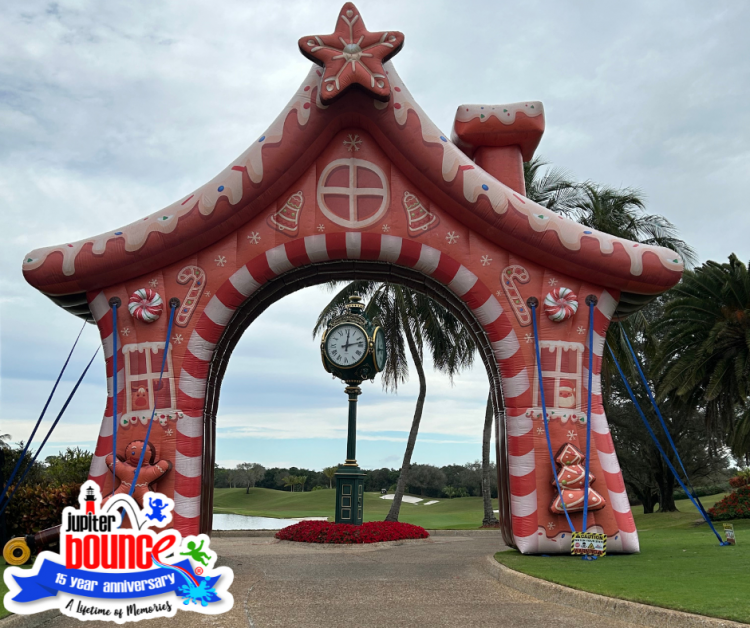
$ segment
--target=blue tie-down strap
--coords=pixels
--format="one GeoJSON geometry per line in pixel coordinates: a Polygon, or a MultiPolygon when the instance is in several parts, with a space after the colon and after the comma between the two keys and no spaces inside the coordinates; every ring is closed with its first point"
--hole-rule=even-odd
{"type": "Polygon", "coordinates": [[[203,577],[196,575],[188,559],[172,565],[162,565],[148,570],[131,573],[117,573],[88,571],[83,569],[68,569],[64,565],[44,558],[37,575],[27,576],[11,575],[22,590],[13,598],[13,602],[26,603],[55,596],[60,592],[75,596],[98,599],[134,599],[151,597],[173,592],[184,598],[203,600],[212,603],[220,600],[215,591],[215,586],[221,576],[203,577]]]}
{"type": "Polygon", "coordinates": [[[640,406],[610,345],[607,342],[607,347],[617,370],[625,387],[627,392],[651,438],[665,463],[678,483],[680,487],[685,493],[702,516],[718,540],[721,546],[725,546],[729,544],[723,540],[713,525],[707,513],[699,507],[695,499],[680,478],[677,472],[664,451],[644,413],[640,406]]]}

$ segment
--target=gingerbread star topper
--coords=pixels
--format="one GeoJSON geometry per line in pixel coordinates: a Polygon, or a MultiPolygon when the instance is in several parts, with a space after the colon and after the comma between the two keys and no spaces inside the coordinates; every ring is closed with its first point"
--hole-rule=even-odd
{"type": "Polygon", "coordinates": [[[299,41],[299,48],[303,55],[324,68],[321,84],[320,97],[323,104],[329,104],[339,97],[350,87],[355,85],[363,89],[375,99],[386,102],[390,99],[391,89],[383,64],[401,50],[404,40],[404,34],[396,31],[371,33],[367,30],[359,11],[353,3],[347,2],[340,11],[335,32],[329,35],[302,37],[299,41]]]}

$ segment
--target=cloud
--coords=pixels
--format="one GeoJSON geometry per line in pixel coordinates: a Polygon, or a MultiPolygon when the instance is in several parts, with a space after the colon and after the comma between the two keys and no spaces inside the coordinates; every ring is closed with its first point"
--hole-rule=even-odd
{"type": "MultiPolygon", "coordinates": [[[[3,431],[20,440],[28,435],[81,323],[23,282],[19,262],[30,249],[85,237],[123,225],[174,201],[213,177],[268,127],[310,66],[296,49],[299,36],[331,32],[341,1],[268,3],[183,1],[114,3],[74,0],[56,3],[7,0],[0,7],[0,196],[3,200],[3,244],[0,251],[0,400],[3,431]]],[[[547,130],[538,153],[580,179],[637,187],[647,195],[648,209],[672,219],[702,259],[725,259],[731,251],[749,260],[750,213],[746,211],[744,184],[750,173],[750,42],[745,33],[750,11],[748,3],[710,4],[691,1],[581,4],[536,0],[520,3],[360,1],[358,5],[371,29],[400,29],[407,44],[393,62],[423,108],[446,133],[461,102],[501,103],[537,98],[546,104],[547,130]]],[[[322,371],[311,331],[315,314],[331,295],[318,287],[287,297],[254,322],[236,349],[224,382],[219,411],[219,459],[242,459],[233,438],[266,460],[294,460],[286,449],[318,466],[337,457],[343,446],[346,401],[341,386],[322,371]]],[[[480,365],[458,377],[455,388],[430,371],[419,460],[461,460],[475,450],[483,419],[488,380],[480,365]]],[[[417,392],[413,379],[394,397],[368,385],[359,401],[362,447],[373,464],[400,464],[403,434],[408,433],[417,392]]],[[[99,358],[48,447],[72,444],[94,447],[104,403],[104,366],[99,358]]],[[[97,329],[88,327],[57,395],[61,401],[98,343],[97,329]]]]}

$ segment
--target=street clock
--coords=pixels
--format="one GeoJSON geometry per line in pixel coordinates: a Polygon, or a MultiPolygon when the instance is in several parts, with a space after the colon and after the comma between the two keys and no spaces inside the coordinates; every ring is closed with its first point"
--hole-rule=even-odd
{"type": "Polygon", "coordinates": [[[373,378],[384,369],[386,358],[386,349],[383,331],[379,326],[375,326],[362,314],[364,307],[358,295],[352,295],[345,306],[346,312],[330,321],[321,341],[321,354],[324,367],[328,372],[348,383],[358,383],[373,378]]]}
{"type": "Polygon", "coordinates": [[[346,462],[336,471],[336,497],[335,522],[361,525],[363,520],[364,474],[358,466],[356,459],[356,432],[357,398],[362,392],[359,385],[362,381],[371,380],[385,367],[387,356],[384,333],[381,328],[372,324],[363,314],[364,307],[358,295],[351,295],[345,307],[345,312],[330,321],[321,341],[321,356],[325,370],[347,383],[345,391],[349,399],[347,450],[346,462]]]}

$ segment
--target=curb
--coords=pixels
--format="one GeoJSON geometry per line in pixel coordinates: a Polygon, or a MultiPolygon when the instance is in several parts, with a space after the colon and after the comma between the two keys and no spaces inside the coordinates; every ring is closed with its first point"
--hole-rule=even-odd
{"type": "Polygon", "coordinates": [[[210,538],[220,538],[243,537],[272,537],[276,534],[277,530],[219,530],[210,532],[210,538]]]}
{"type": "Polygon", "coordinates": [[[49,610],[41,613],[30,615],[11,614],[0,620],[0,625],[3,628],[37,628],[43,626],[57,617],[62,615],[59,610],[49,610]]]}
{"type": "Polygon", "coordinates": [[[530,576],[511,569],[500,563],[491,554],[487,559],[489,571],[500,583],[544,601],[574,608],[594,614],[653,628],[747,628],[748,624],[740,623],[725,619],[715,618],[604,596],[567,587],[530,576]]]}
{"type": "MultiPolygon", "coordinates": [[[[272,537],[276,534],[277,530],[228,530],[224,531],[221,530],[217,531],[212,531],[210,537],[215,538],[248,537],[272,537]]],[[[485,536],[500,535],[500,531],[496,529],[483,530],[479,529],[455,530],[451,529],[442,529],[440,530],[426,530],[432,536],[485,536]]]]}

